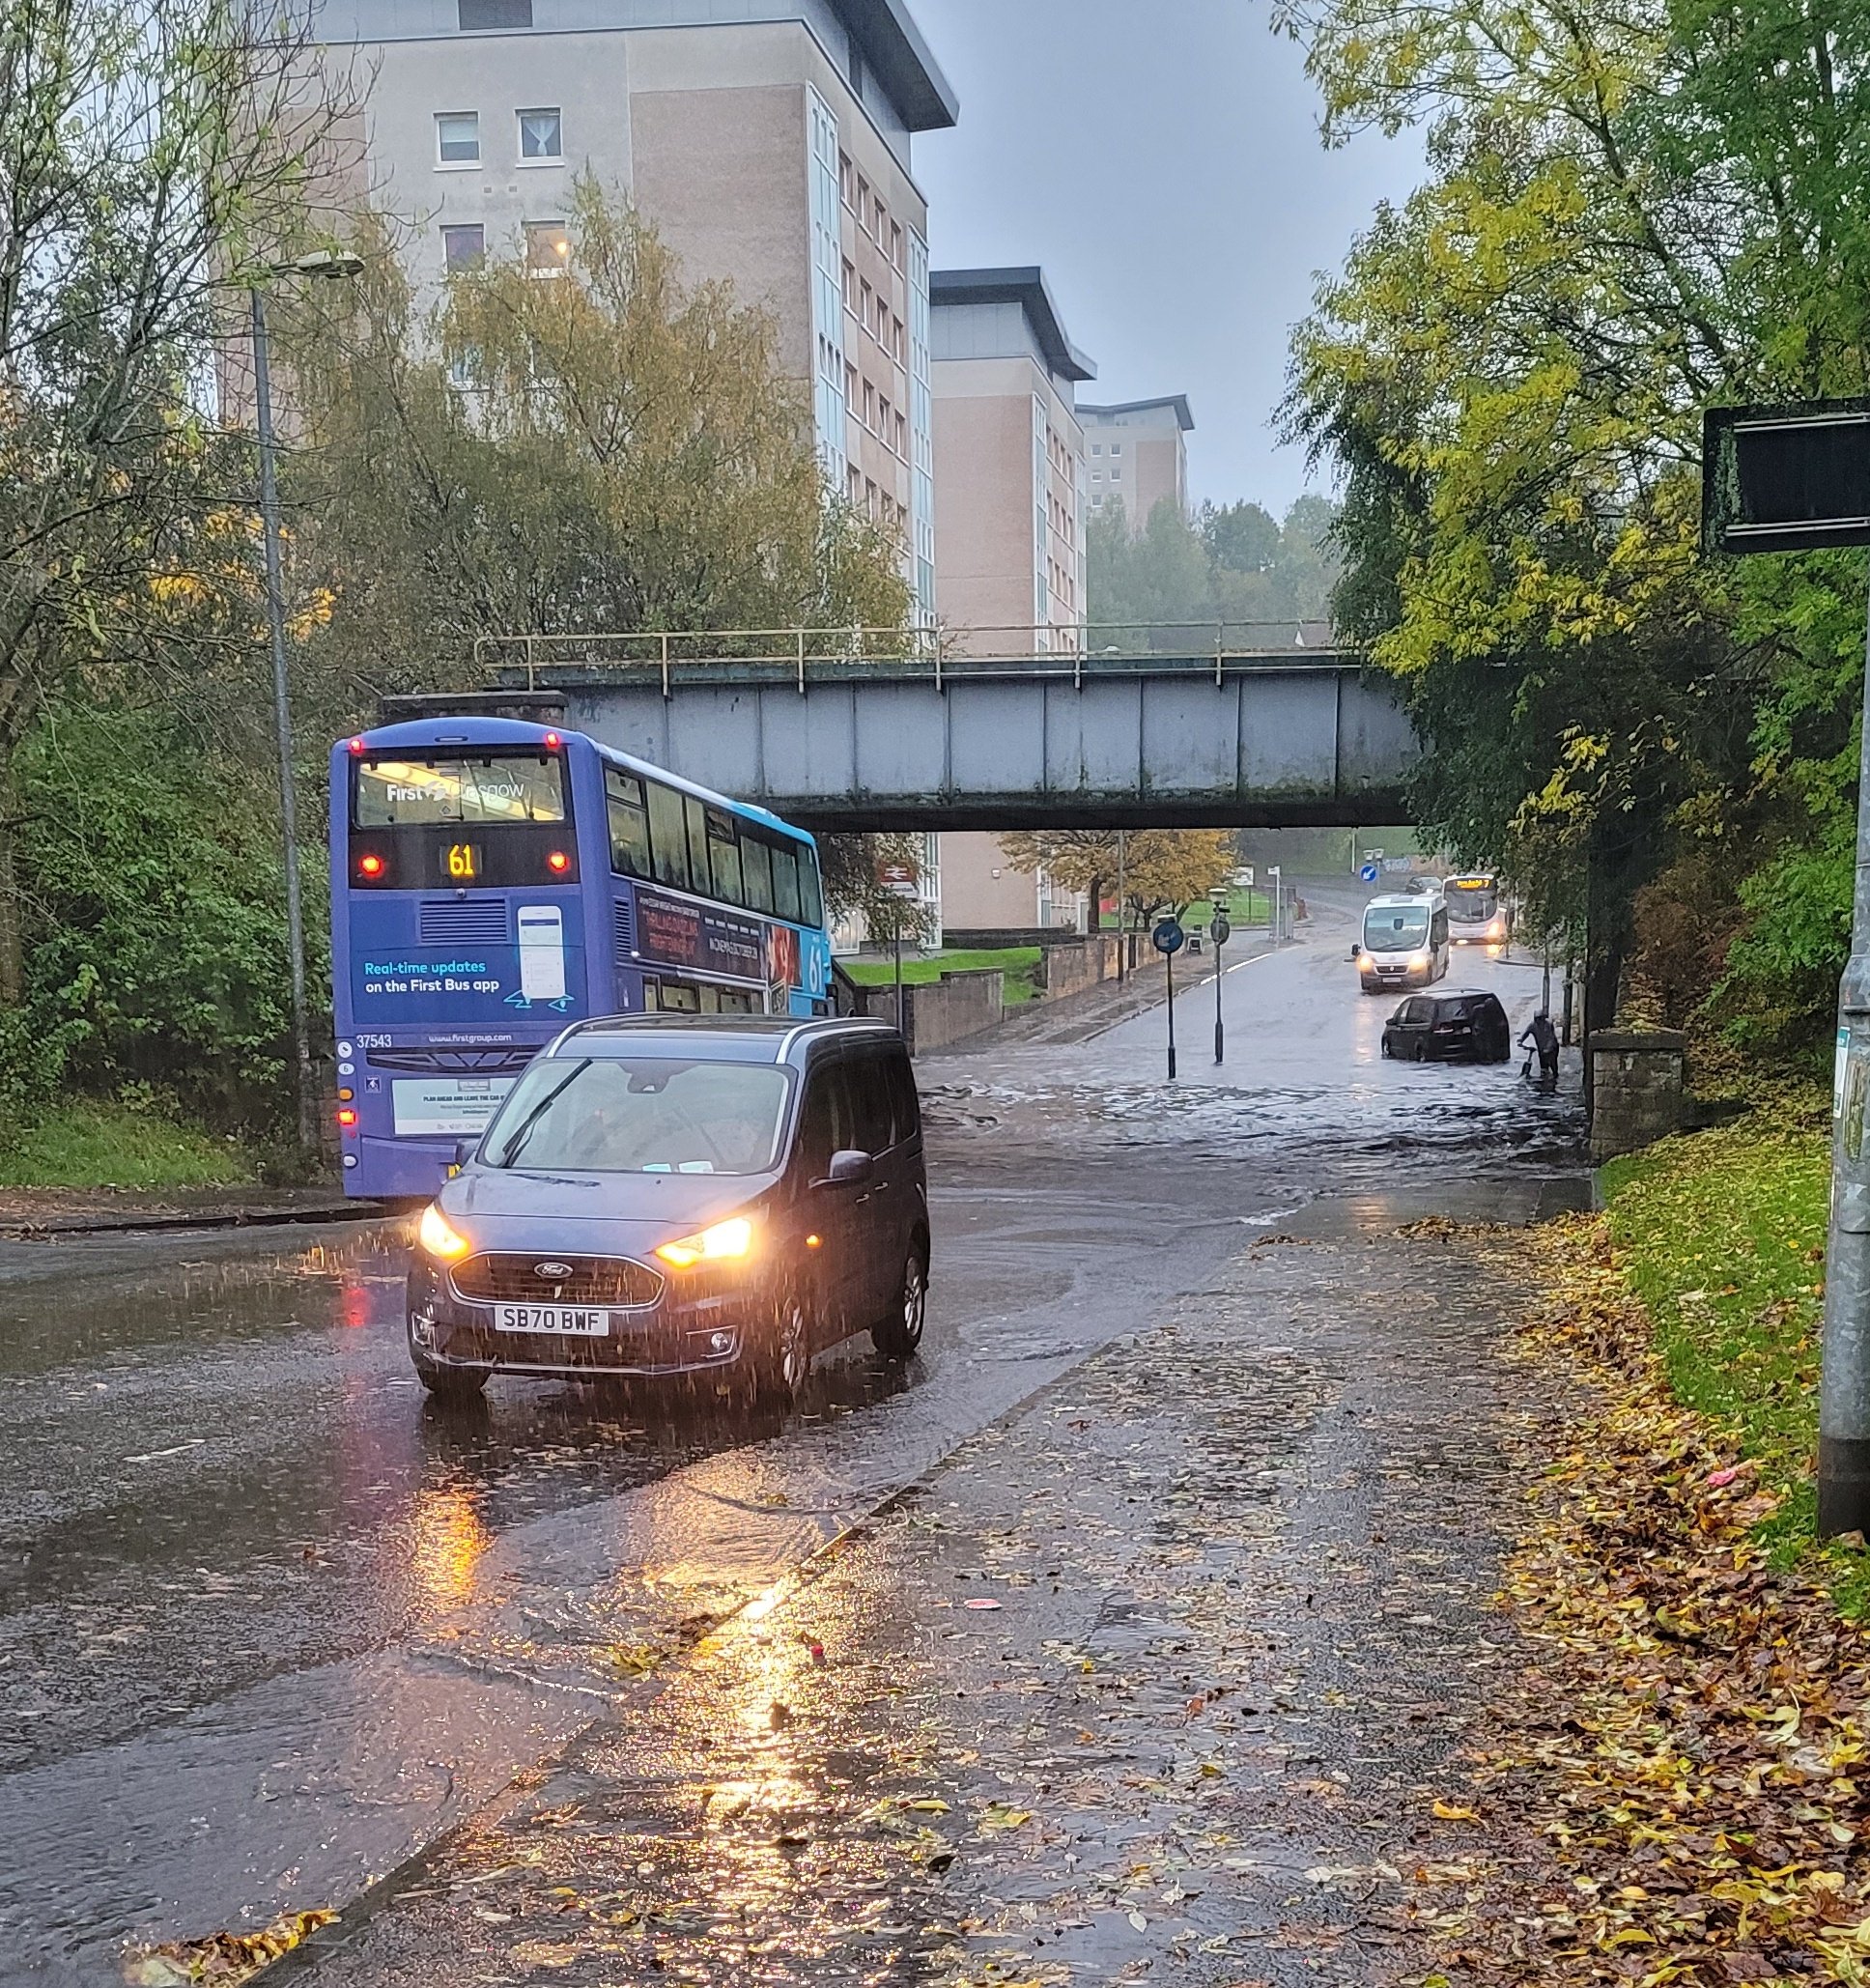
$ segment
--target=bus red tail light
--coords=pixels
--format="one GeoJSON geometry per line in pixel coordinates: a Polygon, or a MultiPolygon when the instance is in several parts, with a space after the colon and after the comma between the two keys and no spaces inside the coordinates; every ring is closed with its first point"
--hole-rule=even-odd
{"type": "Polygon", "coordinates": [[[555,752],[559,750],[562,743],[560,735],[555,731],[548,731],[545,736],[544,744],[546,749],[551,752],[555,752]]]}
{"type": "Polygon", "coordinates": [[[359,735],[349,740],[349,751],[354,756],[362,754],[366,752],[367,748],[365,739],[359,735]]]}
{"type": "Polygon", "coordinates": [[[336,1115],[337,1122],[340,1126],[348,1129],[355,1126],[358,1119],[357,1110],[351,1108],[339,1109],[336,1115]]]}
{"type": "Polygon", "coordinates": [[[383,874],[384,866],[383,859],[374,854],[366,854],[359,859],[358,867],[361,876],[371,879],[379,878],[383,874]]]}
{"type": "Polygon", "coordinates": [[[549,869],[557,874],[562,874],[568,871],[570,866],[570,857],[566,852],[554,850],[548,857],[549,869]]]}

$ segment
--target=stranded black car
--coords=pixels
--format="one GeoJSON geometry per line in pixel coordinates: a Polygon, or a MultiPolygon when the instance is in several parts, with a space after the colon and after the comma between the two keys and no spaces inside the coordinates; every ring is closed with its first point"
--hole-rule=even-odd
{"type": "Polygon", "coordinates": [[[721,1374],[761,1393],[793,1393],[816,1350],[865,1330],[886,1355],[913,1354],[922,1335],[930,1239],[921,1122],[910,1062],[899,1035],[878,1023],[662,1015],[588,1022],[570,1029],[527,1066],[472,1154],[424,1215],[407,1293],[410,1350],[421,1381],[435,1394],[472,1394],[496,1372],[572,1377],[721,1374]]]}
{"type": "Polygon", "coordinates": [[[1401,1060],[1456,1060],[1505,1063],[1511,1058],[1511,1031],[1504,1008],[1496,996],[1487,992],[1461,991],[1420,995],[1403,1002],[1385,1025],[1381,1053],[1401,1060]]]}

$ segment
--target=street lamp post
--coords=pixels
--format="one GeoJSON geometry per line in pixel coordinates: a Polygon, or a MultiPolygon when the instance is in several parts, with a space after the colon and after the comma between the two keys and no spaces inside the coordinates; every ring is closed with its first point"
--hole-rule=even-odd
{"type": "Polygon", "coordinates": [[[1120,986],[1126,981],[1128,969],[1127,949],[1127,914],[1126,832],[1119,830],[1118,836],[1119,939],[1119,947],[1118,979],[1120,986]]]}
{"type": "MultiPolygon", "coordinates": [[[[293,733],[290,706],[275,439],[270,391],[269,332],[263,289],[256,283],[249,290],[273,709],[278,758],[292,996],[298,1147],[303,1159],[316,1157],[318,1141],[311,1052],[293,733]]],[[[362,271],[362,258],[326,252],[273,266],[274,277],[349,278],[362,271]]]]}

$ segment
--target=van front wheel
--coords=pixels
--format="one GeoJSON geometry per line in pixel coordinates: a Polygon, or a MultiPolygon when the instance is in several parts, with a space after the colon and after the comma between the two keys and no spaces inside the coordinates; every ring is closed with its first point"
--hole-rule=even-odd
{"type": "Polygon", "coordinates": [[[921,1244],[913,1244],[908,1254],[897,1291],[889,1313],[871,1328],[871,1338],[878,1352],[890,1359],[906,1359],[914,1355],[921,1343],[925,1326],[927,1270],[921,1244]]]}

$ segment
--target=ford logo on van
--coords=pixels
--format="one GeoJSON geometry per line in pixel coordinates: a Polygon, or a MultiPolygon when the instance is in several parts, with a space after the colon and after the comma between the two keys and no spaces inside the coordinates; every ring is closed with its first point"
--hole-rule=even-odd
{"type": "Polygon", "coordinates": [[[534,1274],[544,1281],[560,1282],[570,1278],[574,1273],[574,1265],[558,1262],[543,1262],[534,1264],[534,1274]]]}

